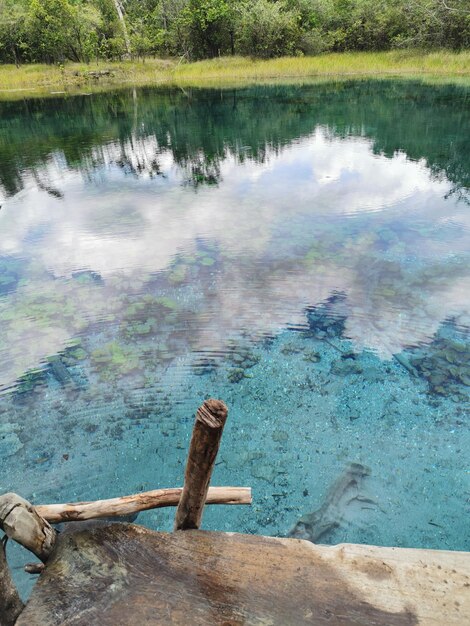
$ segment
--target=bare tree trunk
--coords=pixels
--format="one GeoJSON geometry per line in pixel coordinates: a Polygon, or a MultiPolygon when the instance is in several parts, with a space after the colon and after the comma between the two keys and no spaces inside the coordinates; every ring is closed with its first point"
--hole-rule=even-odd
{"type": "Polygon", "coordinates": [[[123,6],[121,0],[114,0],[114,4],[122,27],[127,53],[131,56],[131,44],[124,17],[124,11],[123,6]]]}
{"type": "Polygon", "coordinates": [[[16,45],[13,45],[13,49],[12,47],[14,57],[15,67],[18,69],[20,65],[18,58],[16,45]]]}

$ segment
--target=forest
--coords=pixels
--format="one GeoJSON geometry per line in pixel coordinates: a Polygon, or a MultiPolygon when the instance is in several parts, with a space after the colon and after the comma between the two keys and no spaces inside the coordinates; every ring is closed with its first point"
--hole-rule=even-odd
{"type": "Polygon", "coordinates": [[[20,64],[41,62],[61,64],[67,61],[89,62],[100,59],[111,60],[157,56],[193,60],[234,54],[262,58],[269,58],[287,55],[297,56],[346,51],[377,51],[404,48],[463,50],[470,47],[470,6],[468,0],[0,0],[0,62],[20,64]]]}

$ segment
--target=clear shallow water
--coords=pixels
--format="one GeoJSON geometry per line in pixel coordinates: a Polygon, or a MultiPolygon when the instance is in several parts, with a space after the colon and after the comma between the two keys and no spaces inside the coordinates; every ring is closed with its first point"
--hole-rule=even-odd
{"type": "MultiPolygon", "coordinates": [[[[285,535],[301,516],[320,507],[332,484],[350,462],[364,463],[370,471],[361,488],[362,505],[342,508],[339,527],[320,538],[324,542],[349,542],[470,550],[470,433],[468,419],[470,388],[470,91],[455,87],[433,87],[412,83],[366,81],[299,87],[263,87],[233,91],[126,91],[112,94],[0,104],[0,454],[3,464],[0,491],[14,490],[36,503],[98,498],[181,484],[194,411],[206,396],[221,397],[231,409],[213,483],[253,486],[253,507],[207,507],[204,528],[285,535]]],[[[143,513],[138,520],[152,528],[171,529],[172,509],[143,513]]],[[[16,554],[18,565],[29,558],[16,554]]]]}

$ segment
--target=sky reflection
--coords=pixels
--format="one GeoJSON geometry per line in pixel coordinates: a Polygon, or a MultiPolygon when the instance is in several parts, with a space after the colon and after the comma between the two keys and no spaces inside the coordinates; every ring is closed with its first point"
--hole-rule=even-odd
{"type": "Polygon", "coordinates": [[[319,304],[336,291],[345,295],[346,333],[359,349],[373,349],[386,358],[408,346],[431,340],[440,323],[452,316],[459,324],[470,325],[468,294],[470,290],[470,218],[466,204],[446,195],[453,183],[431,173],[424,160],[412,161],[402,151],[388,157],[374,153],[372,140],[361,137],[337,138],[321,125],[312,134],[280,149],[267,150],[262,163],[228,154],[219,164],[217,185],[187,185],[187,170],[175,161],[170,150],[160,148],[154,136],[131,136],[125,141],[96,146],[90,159],[78,168],[67,167],[60,153],[53,153],[47,163],[24,175],[24,190],[5,201],[0,216],[0,256],[24,261],[23,275],[14,290],[0,297],[0,321],[2,341],[1,386],[8,386],[23,372],[64,347],[71,338],[112,313],[118,316],[124,293],[140,293],[157,274],[169,275],[205,241],[214,252],[211,267],[199,284],[191,286],[185,279],[171,281],[165,289],[199,319],[190,328],[192,349],[221,350],[230,338],[247,331],[252,336],[273,333],[289,324],[305,324],[305,307],[319,304]],[[57,319],[53,327],[41,323],[42,309],[34,303],[55,300],[57,319]],[[72,280],[75,272],[89,269],[103,280],[84,285],[72,280]]]}

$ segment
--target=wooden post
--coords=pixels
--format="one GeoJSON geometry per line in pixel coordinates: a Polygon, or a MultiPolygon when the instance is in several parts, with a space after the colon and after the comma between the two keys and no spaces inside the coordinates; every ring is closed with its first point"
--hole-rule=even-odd
{"type": "Polygon", "coordinates": [[[228,411],[226,406],[221,400],[209,399],[198,409],[194,426],[186,466],[184,487],[176,513],[174,530],[199,529],[201,522],[203,509],[206,499],[212,472],[219,446],[228,411]]]}
{"type": "Polygon", "coordinates": [[[7,493],[0,497],[0,527],[5,533],[9,537],[22,545],[27,549],[34,553],[41,561],[46,562],[54,546],[57,536],[57,531],[45,520],[39,515],[31,504],[16,494],[12,493],[7,493]]]}
{"type": "Polygon", "coordinates": [[[6,558],[5,549],[5,541],[0,541],[0,626],[13,626],[24,607],[17,590],[13,583],[6,558]]]}

